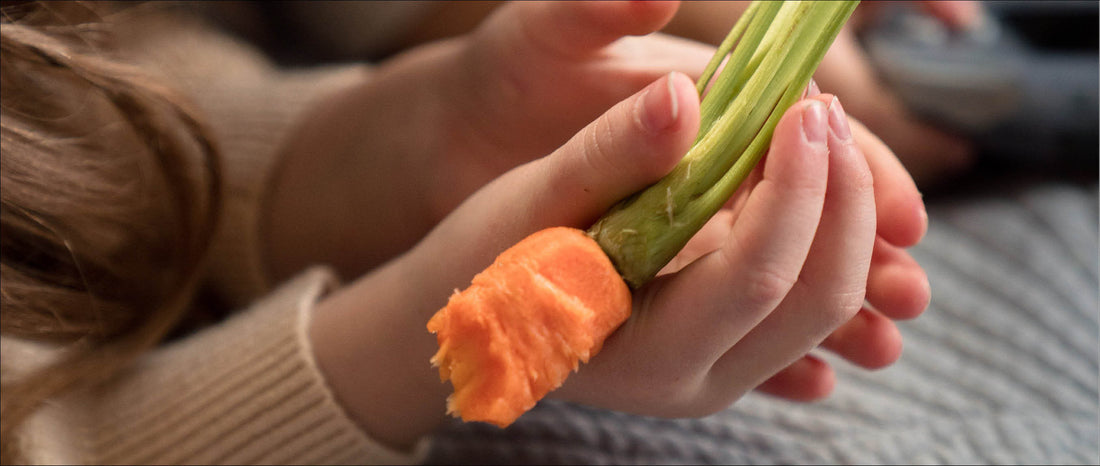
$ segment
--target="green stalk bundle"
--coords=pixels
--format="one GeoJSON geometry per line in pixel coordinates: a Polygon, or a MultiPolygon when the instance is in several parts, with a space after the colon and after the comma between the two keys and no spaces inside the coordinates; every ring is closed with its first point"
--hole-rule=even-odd
{"type": "Polygon", "coordinates": [[[610,258],[626,282],[636,289],[652,279],[686,244],[735,192],[767,150],[777,123],[784,112],[799,99],[828,48],[859,2],[855,1],[800,1],[778,2],[756,0],[752,2],[720,46],[697,83],[697,89],[703,97],[700,110],[701,121],[698,136],[693,146],[673,170],[660,181],[620,202],[601,217],[588,231],[610,258]],[[724,61],[721,73],[715,74],[724,61]]]}

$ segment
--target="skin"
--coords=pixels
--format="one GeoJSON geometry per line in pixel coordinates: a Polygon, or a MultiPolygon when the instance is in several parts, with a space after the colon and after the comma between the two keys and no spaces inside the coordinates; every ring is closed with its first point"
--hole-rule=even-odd
{"type": "MultiPolygon", "coordinates": [[[[349,282],[317,304],[309,333],[317,363],[337,398],[369,435],[394,447],[407,447],[445,420],[444,401],[450,389],[427,362],[437,345],[423,326],[456,288],[462,288],[501,251],[533,231],[556,225],[584,228],[616,201],[664,176],[687,150],[697,131],[699,101],[692,82],[714,50],[693,42],[657,34],[676,12],[676,2],[517,3],[500,6],[474,33],[412,50],[382,65],[373,76],[320,102],[288,144],[268,202],[265,234],[271,273],[278,279],[316,262],[334,264],[349,282]]],[[[848,117],[833,95],[817,93],[796,104],[781,119],[768,155],[753,177],[657,280],[636,292],[634,316],[608,340],[603,351],[550,396],[595,406],[660,416],[697,416],[716,412],[754,388],[792,400],[814,400],[829,394],[835,380],[830,366],[807,353],[819,345],[865,368],[883,367],[898,359],[902,342],[893,320],[917,317],[929,301],[925,272],[904,250],[919,241],[928,224],[920,194],[896,156],[864,127],[848,117]]]]}
{"type": "MultiPolygon", "coordinates": [[[[863,2],[840,35],[818,69],[817,78],[821,86],[845,101],[850,114],[871,124],[871,130],[893,147],[913,177],[922,186],[934,185],[970,168],[974,162],[974,149],[968,141],[927,124],[909,112],[905,106],[876,75],[856,37],[857,32],[873,19],[882,6],[879,2],[863,2]]],[[[710,44],[718,44],[724,39],[731,26],[748,5],[747,1],[708,1],[685,1],[677,13],[661,31],[710,44]]],[[[464,1],[460,2],[440,2],[418,23],[411,25],[402,40],[405,45],[410,46],[467,32],[502,2],[464,1]]],[[[980,3],[972,1],[935,0],[917,2],[923,10],[951,28],[962,30],[977,25],[981,15],[980,3]]]]}

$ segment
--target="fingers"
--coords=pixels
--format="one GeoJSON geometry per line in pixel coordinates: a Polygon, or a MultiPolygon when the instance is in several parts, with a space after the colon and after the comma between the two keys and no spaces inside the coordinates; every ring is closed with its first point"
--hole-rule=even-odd
{"type": "Polygon", "coordinates": [[[444,73],[443,86],[452,96],[454,105],[447,105],[447,114],[461,129],[456,132],[456,139],[486,146],[489,152],[504,152],[486,172],[496,175],[517,164],[549,153],[611,106],[633,94],[670,71],[699,73],[713,54],[713,47],[649,32],[657,30],[676,11],[676,2],[514,2],[499,7],[475,33],[454,42],[461,51],[452,62],[454,73],[444,73]],[[630,34],[646,34],[642,37],[622,37],[630,34]]]}
{"type": "Polygon", "coordinates": [[[930,289],[926,274],[917,262],[903,249],[893,245],[880,237],[876,239],[868,274],[866,299],[870,307],[865,307],[853,318],[835,331],[823,342],[822,346],[857,365],[869,369],[881,368],[893,363],[901,354],[901,336],[893,320],[913,319],[923,312],[930,300],[930,289]]]}
{"type": "MultiPolygon", "coordinates": [[[[893,321],[872,309],[863,308],[854,317],[832,333],[823,341],[821,346],[858,366],[868,369],[880,369],[897,361],[902,351],[902,337],[893,321]]],[[[828,363],[812,355],[806,355],[780,371],[757,387],[759,391],[794,401],[814,401],[825,397],[830,394],[835,383],[835,375],[828,363]]]]}
{"type": "Polygon", "coordinates": [[[871,171],[864,155],[856,144],[844,110],[837,98],[830,96],[828,141],[830,157],[828,185],[821,221],[808,258],[797,283],[783,305],[784,311],[788,306],[795,312],[806,313],[808,318],[832,329],[852,316],[863,303],[876,232],[876,221],[874,189],[871,171]],[[835,322],[828,322],[832,318],[840,318],[835,322]]]}
{"type": "Polygon", "coordinates": [[[779,368],[785,367],[807,353],[857,312],[863,303],[875,237],[875,208],[871,175],[863,155],[855,144],[842,109],[834,101],[830,108],[828,184],[821,219],[811,248],[797,280],[776,310],[769,315],[717,361],[711,371],[710,384],[715,397],[728,396],[731,384],[735,385],[732,391],[736,394],[738,384],[763,382],[779,368]]]}
{"type": "Polygon", "coordinates": [[[880,237],[876,239],[868,274],[866,299],[870,307],[864,307],[854,317],[828,336],[822,346],[858,366],[869,369],[876,369],[890,365],[900,357],[902,339],[894,321],[915,318],[923,312],[930,300],[930,289],[926,274],[917,262],[903,249],[893,245],[880,237]]]}
{"type": "Polygon", "coordinates": [[[737,220],[726,235],[720,249],[702,257],[661,283],[660,293],[642,295],[636,301],[646,312],[645,319],[627,323],[647,327],[633,330],[646,334],[659,347],[668,348],[670,354],[682,355],[679,364],[707,366],[765,317],[779,303],[795,281],[807,254],[820,218],[828,169],[826,138],[827,113],[824,105],[816,101],[801,101],[786,112],[776,128],[769,154],[764,162],[763,177],[748,196],[737,220]]]}
{"type": "Polygon", "coordinates": [[[648,34],[662,28],[675,13],[679,2],[513,2],[501,8],[500,12],[492,17],[483,32],[495,35],[492,40],[501,42],[513,48],[551,56],[574,58],[593,53],[623,36],[648,34]]]}
{"type": "Polygon", "coordinates": [[[858,366],[870,369],[882,368],[893,363],[900,357],[902,349],[902,338],[894,321],[871,309],[863,308],[851,319],[831,334],[823,341],[822,346],[858,366]]]}
{"type": "MultiPolygon", "coordinates": [[[[867,369],[879,369],[890,365],[900,357],[902,350],[902,337],[893,321],[871,309],[863,308],[854,317],[839,328],[823,341],[822,346],[854,364],[867,369]]],[[[835,384],[835,374],[828,363],[812,355],[806,355],[786,367],[757,387],[759,391],[794,401],[814,401],[825,397],[830,394],[835,384]]]]}
{"type": "Polygon", "coordinates": [[[872,266],[868,276],[867,293],[867,300],[875,309],[892,319],[903,320],[917,317],[926,309],[930,301],[930,287],[926,273],[916,261],[903,249],[893,245],[881,238],[877,238],[872,258],[872,266]]]}
{"type": "Polygon", "coordinates": [[[898,246],[910,246],[919,241],[925,231],[927,221],[924,213],[922,200],[910,173],[917,169],[924,173],[924,166],[942,166],[957,165],[952,161],[965,158],[955,153],[954,146],[937,135],[919,131],[907,117],[907,113],[900,101],[879,80],[859,43],[849,30],[838,36],[821,63],[815,78],[823,88],[838,95],[855,118],[862,118],[873,124],[874,131],[891,143],[889,147],[858,121],[850,121],[857,142],[866,156],[876,183],[876,201],[880,215],[879,220],[880,235],[898,246]],[[905,166],[898,160],[899,155],[906,158],[905,166]],[[897,156],[890,147],[900,151],[897,156]]]}
{"type": "Polygon", "coordinates": [[[821,94],[821,91],[815,80],[811,78],[806,88],[803,93],[802,97],[803,99],[815,97],[821,94]]]}
{"type": "Polygon", "coordinates": [[[681,73],[670,73],[631,98],[619,104],[582,130],[553,154],[532,168],[540,171],[541,179],[531,187],[533,197],[528,208],[540,209],[539,215],[563,225],[586,227],[613,204],[661,178],[677,163],[690,147],[698,127],[698,98],[691,79],[681,73]]]}
{"type": "Polygon", "coordinates": [[[927,230],[927,216],[921,195],[907,170],[889,148],[863,125],[857,121],[850,121],[853,134],[857,144],[865,155],[874,180],[879,235],[894,245],[905,247],[918,243],[927,230]]]}
{"type": "Polygon", "coordinates": [[[441,223],[423,243],[424,256],[428,258],[451,257],[459,253],[465,258],[456,258],[463,266],[455,268],[453,280],[462,284],[492,260],[495,255],[534,231],[551,226],[569,226],[585,228],[614,203],[656,181],[670,170],[690,147],[698,129],[698,96],[690,79],[679,73],[671,73],[616,105],[582,130],[552,154],[520,166],[499,177],[472,195],[441,223]],[[444,245],[457,243],[468,246],[462,252],[449,250],[444,245]],[[429,241],[442,235],[447,240],[429,241]]]}
{"type": "Polygon", "coordinates": [[[835,386],[836,379],[834,371],[826,362],[812,355],[805,355],[774,375],[757,387],[759,391],[790,400],[807,402],[819,400],[829,395],[835,386]]]}
{"type": "MultiPolygon", "coordinates": [[[[725,405],[708,403],[698,397],[712,362],[774,309],[797,277],[814,236],[823,203],[828,166],[826,136],[827,115],[824,103],[802,100],[786,112],[776,128],[761,180],[747,197],[738,222],[710,232],[723,232],[720,249],[706,254],[676,274],[657,277],[635,294],[633,316],[607,340],[600,354],[558,390],[566,399],[581,399],[614,408],[628,402],[634,412],[666,416],[704,415],[725,405]],[[591,387],[593,373],[604,375],[602,388],[613,382],[624,400],[604,397],[578,387],[591,387]]],[[[762,378],[742,386],[745,393],[762,378]]]]}

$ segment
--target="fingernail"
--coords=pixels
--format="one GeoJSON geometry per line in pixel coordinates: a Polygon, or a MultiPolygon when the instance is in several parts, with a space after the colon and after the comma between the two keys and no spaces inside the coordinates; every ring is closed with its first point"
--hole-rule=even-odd
{"type": "Polygon", "coordinates": [[[645,94],[639,101],[640,105],[636,110],[636,116],[645,129],[653,133],[658,133],[672,126],[677,121],[679,111],[677,94],[674,86],[672,72],[660,80],[650,85],[645,94]]]}
{"type": "Polygon", "coordinates": [[[840,140],[845,141],[851,138],[851,131],[847,120],[847,116],[838,98],[834,96],[829,105],[829,125],[835,136],[840,140]]]}
{"type": "Polygon", "coordinates": [[[803,94],[803,98],[809,98],[821,94],[820,88],[818,86],[815,80],[811,78],[811,79],[803,94]]]}
{"type": "Polygon", "coordinates": [[[809,143],[825,143],[827,131],[826,127],[827,121],[826,108],[824,103],[816,100],[810,100],[803,108],[802,120],[803,130],[809,143]]]}

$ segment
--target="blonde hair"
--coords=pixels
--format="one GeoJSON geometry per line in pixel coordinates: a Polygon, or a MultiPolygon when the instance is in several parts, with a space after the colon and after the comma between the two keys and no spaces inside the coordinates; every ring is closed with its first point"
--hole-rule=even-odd
{"type": "Polygon", "coordinates": [[[61,348],[61,357],[47,366],[13,378],[9,367],[0,367],[0,461],[10,463],[17,459],[16,428],[48,398],[106,381],[167,336],[187,313],[201,279],[203,259],[215,227],[220,196],[216,150],[205,129],[182,99],[111,54],[109,26],[103,5],[35,3],[5,7],[0,22],[0,240],[0,332],[3,336],[52,343],[61,348]]]}

